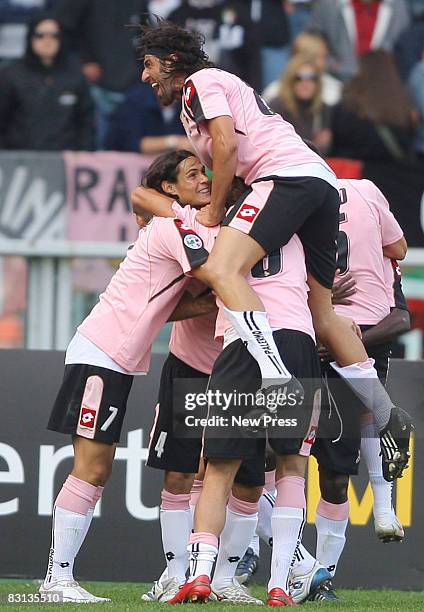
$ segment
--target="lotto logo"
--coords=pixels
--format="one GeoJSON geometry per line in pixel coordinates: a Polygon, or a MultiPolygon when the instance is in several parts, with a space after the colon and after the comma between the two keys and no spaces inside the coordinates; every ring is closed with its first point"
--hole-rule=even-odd
{"type": "Polygon", "coordinates": [[[310,431],[305,441],[308,444],[314,444],[316,437],[317,426],[312,426],[310,431]]]}
{"type": "Polygon", "coordinates": [[[194,95],[196,94],[196,89],[192,81],[189,81],[186,85],[184,89],[184,97],[187,104],[190,108],[194,95]]]}
{"type": "Polygon", "coordinates": [[[83,406],[81,410],[80,417],[79,426],[88,429],[94,429],[95,422],[96,418],[96,411],[92,409],[83,406]]]}
{"type": "Polygon", "coordinates": [[[259,208],[256,207],[252,205],[245,203],[243,205],[236,216],[238,218],[245,220],[249,222],[253,222],[253,221],[259,212],[259,208]]]}

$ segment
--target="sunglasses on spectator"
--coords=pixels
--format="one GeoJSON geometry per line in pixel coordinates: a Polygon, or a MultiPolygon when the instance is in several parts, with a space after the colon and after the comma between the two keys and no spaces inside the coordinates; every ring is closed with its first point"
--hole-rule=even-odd
{"type": "Polygon", "coordinates": [[[316,81],[319,79],[319,75],[317,73],[313,72],[306,72],[302,73],[299,73],[295,75],[295,80],[298,81],[304,81],[311,80],[316,81]]]}
{"type": "Polygon", "coordinates": [[[39,39],[45,38],[47,37],[52,38],[57,40],[61,38],[61,33],[56,31],[57,32],[45,31],[46,32],[40,31],[36,32],[34,32],[33,37],[39,39]]]}

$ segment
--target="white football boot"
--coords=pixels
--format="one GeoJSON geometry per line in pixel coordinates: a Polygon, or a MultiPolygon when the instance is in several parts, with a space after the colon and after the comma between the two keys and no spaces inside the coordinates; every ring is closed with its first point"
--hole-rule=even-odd
{"type": "Polygon", "coordinates": [[[212,582],[212,591],[216,596],[219,601],[238,604],[245,604],[264,605],[263,601],[253,597],[245,586],[240,584],[234,577],[230,586],[220,589],[215,588],[212,582]]]}
{"type": "Polygon", "coordinates": [[[393,512],[375,517],[374,521],[375,531],[378,538],[384,543],[395,542],[401,542],[404,537],[404,530],[402,525],[394,512],[393,512]]]}
{"type": "Polygon", "coordinates": [[[292,577],[290,581],[290,594],[295,603],[298,604],[313,598],[314,596],[320,588],[326,581],[331,580],[331,575],[329,571],[317,561],[316,561],[311,571],[304,575],[292,577]]]}
{"type": "Polygon", "coordinates": [[[60,603],[95,603],[110,602],[111,598],[98,597],[90,593],[75,581],[61,580],[47,584],[43,583],[39,589],[40,594],[49,595],[58,594],[60,598],[60,603]]]}

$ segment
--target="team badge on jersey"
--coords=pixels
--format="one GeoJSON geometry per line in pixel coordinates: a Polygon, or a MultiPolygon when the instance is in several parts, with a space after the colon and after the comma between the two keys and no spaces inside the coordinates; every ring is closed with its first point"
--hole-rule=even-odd
{"type": "Polygon", "coordinates": [[[252,223],[260,211],[258,207],[252,205],[245,202],[237,213],[236,218],[242,219],[250,223],[252,223]]]}
{"type": "Polygon", "coordinates": [[[196,250],[201,248],[203,247],[203,243],[201,239],[195,234],[187,234],[184,238],[184,243],[187,248],[196,250]]]}
{"type": "Polygon", "coordinates": [[[186,255],[191,268],[193,269],[198,267],[205,263],[209,255],[209,253],[205,247],[202,239],[194,232],[192,228],[186,225],[179,219],[174,219],[174,222],[182,240],[185,252],[186,255]]]}

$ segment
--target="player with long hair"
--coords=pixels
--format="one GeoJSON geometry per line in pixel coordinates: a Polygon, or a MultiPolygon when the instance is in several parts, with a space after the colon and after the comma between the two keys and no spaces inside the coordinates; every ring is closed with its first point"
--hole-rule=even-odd
{"type": "Polygon", "coordinates": [[[335,367],[373,414],[380,435],[384,475],[389,481],[399,477],[407,464],[411,419],[405,411],[394,406],[378,378],[377,372],[362,343],[352,330],[348,321],[334,312],[331,301],[331,293],[336,267],[336,246],[339,216],[339,197],[336,177],[323,160],[306,146],[288,122],[273,113],[255,91],[233,74],[213,68],[202,48],[202,37],[171,23],[159,20],[156,24],[142,26],[139,49],[143,63],[142,80],[153,87],[161,103],[167,106],[182,96],[182,120],[187,133],[202,163],[214,169],[211,202],[198,215],[198,222],[208,226],[223,224],[207,263],[202,269],[202,280],[211,286],[224,305],[227,318],[258,363],[264,388],[285,387],[301,392],[301,385],[287,368],[275,344],[270,323],[263,303],[245,279],[249,272],[265,255],[272,256],[297,233],[304,247],[308,273],[309,303],[317,336],[336,358],[335,367]],[[248,184],[248,190],[224,221],[226,197],[235,174],[248,184]]]}

